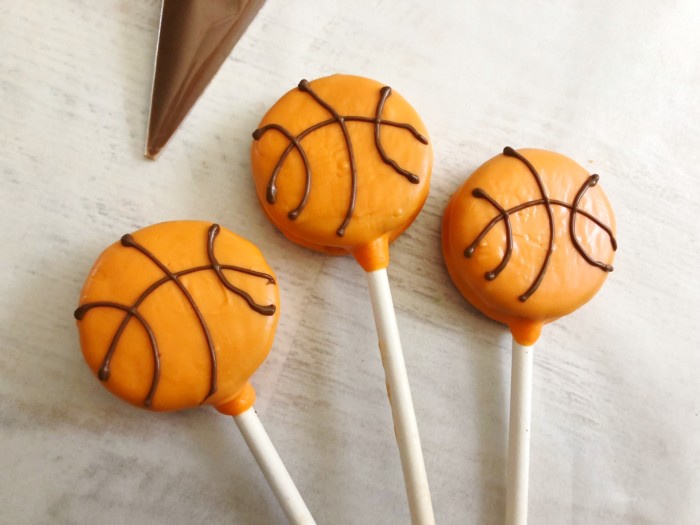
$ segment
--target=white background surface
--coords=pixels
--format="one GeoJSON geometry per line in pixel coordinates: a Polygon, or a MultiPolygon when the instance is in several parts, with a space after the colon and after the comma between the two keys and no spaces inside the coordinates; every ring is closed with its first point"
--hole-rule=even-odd
{"type": "Polygon", "coordinates": [[[158,1],[4,0],[0,7],[0,523],[281,523],[284,517],[232,421],[207,408],[163,416],[135,409],[110,396],[83,365],[72,315],[84,277],[100,251],[123,234],[155,222],[184,218],[216,221],[257,243],[278,275],[282,294],[282,317],[272,354],[254,378],[260,416],[319,523],[407,523],[408,513],[364,275],[352,258],[330,258],[292,245],[263,217],[249,172],[250,134],[268,106],[299,81],[342,71],[376,78],[402,93],[423,115],[436,150],[431,194],[419,219],[392,247],[390,276],[438,523],[501,524],[503,516],[510,340],[505,328],[482,317],[463,300],[448,278],[439,249],[439,225],[448,197],[477,166],[509,145],[560,150],[597,174],[617,213],[619,249],[614,272],[591,304],[546,328],[535,352],[530,507],[532,524],[694,524],[700,522],[700,280],[700,3],[695,1],[457,2],[369,1],[347,2],[269,1],[158,162],[142,158],[159,8],[158,1]]]}

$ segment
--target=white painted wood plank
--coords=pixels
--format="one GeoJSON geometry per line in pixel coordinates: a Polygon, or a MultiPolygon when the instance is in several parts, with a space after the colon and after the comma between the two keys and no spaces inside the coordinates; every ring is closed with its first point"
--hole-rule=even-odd
{"type": "Polygon", "coordinates": [[[250,133],[271,103],[302,79],[343,71],[378,78],[403,94],[423,116],[436,149],[431,195],[416,223],[393,246],[389,273],[438,524],[503,523],[510,339],[505,330],[470,308],[449,281],[439,250],[440,219],[449,196],[477,166],[507,146],[557,149],[598,173],[617,214],[620,247],[612,276],[595,299],[576,313],[545,328],[535,355],[529,513],[532,523],[694,524],[700,521],[700,278],[700,177],[700,65],[700,4],[692,0],[640,2],[485,2],[356,1],[269,1],[159,160],[154,163],[142,159],[159,2],[128,0],[98,2],[38,0],[0,3],[0,337],[0,521],[11,523],[283,523],[284,517],[243,441],[227,419],[205,408],[172,415],[153,415],[124,405],[106,393],[82,363],[72,313],[82,281],[100,250],[123,234],[154,222],[185,217],[217,221],[257,243],[279,276],[283,311],[273,353],[253,379],[267,430],[318,523],[407,523],[409,519],[364,276],[353,260],[318,255],[290,244],[263,216],[249,174],[250,133]]]}

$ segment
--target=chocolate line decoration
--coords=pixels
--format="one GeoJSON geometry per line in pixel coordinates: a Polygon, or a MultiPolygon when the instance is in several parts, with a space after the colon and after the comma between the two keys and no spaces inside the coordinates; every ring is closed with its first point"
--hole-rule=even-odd
{"type": "Polygon", "coordinates": [[[541,205],[546,208],[549,226],[549,240],[545,258],[535,279],[531,285],[518,299],[522,302],[526,302],[539,287],[545,275],[554,249],[555,227],[553,216],[553,205],[560,206],[570,210],[569,221],[569,232],[573,246],[588,264],[597,267],[606,272],[613,272],[612,266],[596,260],[589,255],[576,237],[576,215],[580,214],[590,220],[607,233],[613,250],[617,250],[617,242],[610,227],[604,224],[597,218],[578,207],[586,191],[597,184],[600,176],[596,174],[590,176],[579,189],[572,204],[559,200],[549,198],[545,185],[536,169],[528,159],[510,147],[506,147],[502,153],[506,156],[516,158],[527,166],[537,184],[541,198],[523,203],[506,210],[482,188],[476,188],[471,192],[475,198],[483,199],[493,206],[499,213],[489,222],[470,245],[464,251],[465,257],[470,258],[474,253],[480,243],[488,233],[498,222],[503,221],[506,233],[506,248],[503,256],[496,268],[485,273],[486,280],[494,280],[507,266],[512,254],[513,246],[513,239],[510,215],[531,207],[541,205]]]}
{"type": "Polygon", "coordinates": [[[150,388],[144,402],[145,407],[151,408],[158,385],[161,371],[157,339],[155,333],[148,322],[138,310],[140,305],[161,286],[171,281],[180,289],[195,313],[207,342],[207,346],[211,362],[210,388],[202,403],[217,391],[217,361],[214,345],[208,325],[203,314],[189,291],[179,278],[183,276],[204,271],[213,271],[224,287],[244,300],[252,310],[262,315],[271,316],[276,312],[275,304],[261,305],[255,302],[248,293],[232,284],[222,271],[228,270],[266,279],[268,284],[276,284],[274,278],[268,274],[236,266],[220,264],[215,255],[215,241],[220,231],[219,224],[214,224],[208,229],[207,242],[207,253],[211,264],[173,272],[145,247],[141,245],[129,234],[123,236],[120,243],[125,247],[134,248],[154,263],[166,275],[145,289],[135,302],[131,306],[108,301],[100,301],[84,304],[75,310],[74,315],[77,320],[82,320],[89,311],[96,308],[111,308],[121,310],[126,314],[114,335],[98,372],[98,378],[102,381],[108,381],[111,372],[110,365],[121,337],[133,317],[141,324],[148,334],[154,361],[154,370],[150,388]]]}
{"type": "Polygon", "coordinates": [[[302,80],[298,86],[299,91],[308,94],[331,115],[329,119],[315,124],[295,135],[279,124],[268,124],[256,130],[253,134],[253,139],[257,141],[266,133],[271,130],[279,132],[289,140],[289,144],[280,157],[268,181],[266,199],[268,203],[275,204],[277,195],[276,180],[287,158],[294,149],[299,153],[305,168],[305,186],[303,195],[298,205],[288,213],[289,220],[296,220],[306,205],[310,194],[312,174],[308,157],[301,143],[306,136],[329,125],[337,124],[342,131],[348,155],[351,183],[350,199],[343,222],[336,231],[337,236],[342,237],[353,215],[357,193],[357,168],[352,139],[346,125],[347,122],[361,122],[373,124],[375,145],[382,161],[411,183],[416,184],[420,182],[418,176],[399,166],[397,162],[388,156],[381,142],[381,126],[384,125],[407,130],[420,142],[427,145],[429,140],[417,131],[412,125],[382,119],[382,114],[386,101],[393,91],[387,86],[381,88],[378,103],[374,117],[358,116],[343,116],[315,93],[307,80],[302,80]]]}

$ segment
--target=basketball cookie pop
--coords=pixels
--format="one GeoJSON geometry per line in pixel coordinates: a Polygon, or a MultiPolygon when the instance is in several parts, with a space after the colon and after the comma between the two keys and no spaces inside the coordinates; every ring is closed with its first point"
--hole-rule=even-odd
{"type": "Polygon", "coordinates": [[[274,276],[259,250],[251,243],[216,224],[194,221],[177,221],[154,225],[124,236],[100,255],[85,282],[75,314],[84,358],[91,369],[110,392],[132,405],[157,411],[172,411],[207,405],[233,417],[291,523],[310,524],[314,521],[253,409],[255,393],[248,380],[267,355],[273,342],[279,315],[279,290],[274,276]]]}
{"type": "Polygon", "coordinates": [[[533,349],[543,325],[572,312],[590,300],[599,289],[611,271],[616,247],[614,215],[611,206],[599,185],[599,176],[590,174],[571,159],[557,153],[534,149],[515,150],[507,146],[503,152],[477,169],[451,198],[444,216],[442,231],[442,249],[449,273],[456,286],[470,303],[489,317],[508,325],[513,337],[507,488],[506,523],[524,525],[527,520],[530,421],[533,349]]]}
{"type": "Polygon", "coordinates": [[[269,110],[254,133],[251,153],[253,174],[258,196],[265,212],[274,224],[291,240],[306,247],[332,255],[352,254],[366,272],[385,373],[412,519],[414,523],[434,523],[432,507],[420,442],[386,270],[389,262],[389,243],[408,227],[421,209],[427,197],[432,164],[432,151],[424,124],[411,106],[389,87],[372,80],[355,76],[335,75],[310,82],[302,80],[297,87],[286,94],[269,110]]]}

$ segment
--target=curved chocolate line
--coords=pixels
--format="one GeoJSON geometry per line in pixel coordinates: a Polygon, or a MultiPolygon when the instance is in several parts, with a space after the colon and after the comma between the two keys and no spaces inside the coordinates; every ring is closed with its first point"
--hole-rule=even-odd
{"type": "MultiPolygon", "coordinates": [[[[375,117],[375,118],[359,116],[346,116],[344,118],[346,122],[364,122],[395,127],[408,130],[420,142],[426,145],[429,144],[429,140],[414,127],[412,125],[405,123],[400,123],[375,117]]],[[[326,121],[324,122],[332,123],[332,121],[326,121]]]]}
{"type": "Polygon", "coordinates": [[[178,277],[169,270],[157,257],[144,247],[137,243],[131,234],[127,234],[123,236],[121,241],[123,246],[135,248],[149,259],[165,273],[176,284],[192,307],[199,321],[206,338],[212,366],[212,370],[210,384],[210,389],[205,399],[209,397],[215,393],[217,389],[217,361],[213,341],[207,324],[202,313],[187,288],[179,281],[178,277]]]}
{"type": "Polygon", "coordinates": [[[613,267],[600,261],[594,260],[584,249],[577,238],[575,228],[576,216],[580,202],[587,189],[596,185],[599,180],[599,175],[593,173],[579,190],[576,196],[570,213],[569,228],[571,239],[574,246],[580,254],[590,265],[595,266],[606,272],[610,272],[613,271],[613,267]]]}
{"type": "Polygon", "coordinates": [[[380,134],[380,125],[379,123],[386,99],[391,95],[391,87],[385,86],[380,91],[380,100],[378,104],[376,112],[374,136],[375,140],[375,145],[384,163],[388,164],[390,166],[398,173],[414,184],[418,184],[420,181],[418,176],[400,167],[397,162],[387,156],[381,143],[380,134]]]}
{"type": "MultiPolygon", "coordinates": [[[[253,138],[258,141],[264,134],[273,129],[279,131],[290,140],[290,145],[284,150],[276,164],[267,186],[266,199],[268,203],[275,204],[277,191],[276,181],[280,171],[289,154],[296,148],[299,152],[305,165],[306,177],[306,182],[304,194],[298,206],[287,214],[292,221],[296,219],[307,204],[308,198],[310,192],[311,178],[310,163],[301,142],[306,136],[329,125],[337,123],[335,119],[329,119],[309,127],[295,137],[285,128],[276,124],[269,124],[258,129],[253,134],[253,138]]],[[[346,122],[361,122],[379,125],[384,125],[407,130],[420,142],[427,145],[429,143],[428,139],[418,132],[412,125],[393,121],[359,116],[347,116],[343,117],[346,122]]],[[[407,171],[396,164],[392,165],[381,158],[398,173],[404,175],[400,170],[407,171]]]]}
{"type": "Polygon", "coordinates": [[[266,199],[268,203],[273,204],[276,202],[276,179],[281,169],[283,162],[294,147],[300,154],[304,165],[306,178],[304,193],[301,200],[295,209],[289,212],[288,216],[291,220],[295,220],[306,205],[310,191],[311,183],[311,172],[309,162],[304,149],[300,144],[298,138],[293,135],[285,128],[276,124],[269,124],[257,130],[253,133],[253,137],[256,141],[269,130],[273,129],[283,134],[290,142],[293,147],[286,150],[276,165],[272,175],[268,181],[266,199]]]}
{"type": "Polygon", "coordinates": [[[551,203],[543,183],[539,174],[532,164],[526,158],[510,147],[505,147],[503,153],[504,155],[516,158],[525,164],[533,175],[535,179],[546,208],[550,230],[550,235],[548,248],[543,263],[535,280],[527,291],[519,297],[520,302],[525,302],[540,285],[543,279],[552,255],[554,246],[555,227],[551,203]]]}
{"type": "Polygon", "coordinates": [[[328,104],[319,97],[311,88],[307,80],[302,80],[298,86],[299,90],[310,94],[314,100],[331,114],[332,118],[312,125],[295,136],[285,128],[276,124],[269,124],[262,127],[253,132],[253,140],[259,140],[269,129],[275,129],[284,135],[290,142],[278,160],[268,183],[266,197],[267,203],[274,204],[276,199],[276,180],[286,159],[293,149],[297,149],[301,156],[305,166],[306,174],[306,183],[304,193],[298,206],[287,214],[292,221],[297,218],[306,205],[310,191],[311,177],[310,165],[301,141],[309,134],[330,124],[340,124],[348,151],[351,171],[351,199],[344,221],[335,233],[342,237],[354,211],[357,189],[357,172],[351,138],[345,124],[347,122],[361,122],[370,123],[375,126],[374,134],[375,144],[383,162],[389,166],[412,183],[420,183],[419,178],[414,174],[402,168],[386,154],[380,139],[380,125],[385,125],[408,130],[420,142],[427,145],[430,141],[409,124],[380,119],[386,99],[391,95],[391,87],[385,86],[380,91],[380,98],[374,118],[359,116],[341,116],[328,104]]]}
{"type": "Polygon", "coordinates": [[[344,236],[345,230],[350,221],[355,207],[357,191],[357,173],[356,162],[352,143],[347,126],[343,118],[337,112],[337,111],[324,101],[312,90],[308,81],[304,79],[299,83],[298,88],[300,91],[308,93],[315,101],[330,113],[335,121],[339,124],[345,140],[348,153],[348,159],[350,164],[351,178],[351,195],[345,218],[340,227],[336,230],[336,234],[341,237],[344,236]]]}
{"type": "Polygon", "coordinates": [[[276,310],[275,304],[264,305],[260,305],[255,302],[249,294],[233,285],[222,272],[221,266],[215,256],[214,251],[214,242],[220,230],[219,224],[214,224],[209,228],[208,235],[208,247],[207,245],[208,256],[212,264],[212,268],[223,285],[232,292],[245,300],[249,307],[258,313],[266,316],[270,316],[274,314],[276,310]]]}
{"type": "MultiPolygon", "coordinates": [[[[93,308],[104,307],[119,309],[128,313],[128,318],[135,317],[142,325],[146,331],[150,340],[154,363],[154,368],[151,386],[144,402],[145,406],[150,408],[160,379],[160,362],[157,342],[153,331],[149,324],[141,314],[134,307],[130,307],[117,303],[105,301],[99,301],[82,305],[74,311],[74,315],[77,320],[82,320],[87,312],[93,308]]],[[[109,377],[109,368],[103,363],[98,372],[98,376],[102,381],[106,381],[109,377]]]]}
{"type": "MultiPolygon", "coordinates": [[[[489,281],[494,280],[502,271],[507,265],[511,257],[513,248],[513,240],[511,223],[509,217],[508,211],[504,208],[481,188],[477,188],[472,191],[472,195],[477,198],[482,198],[486,200],[496,208],[500,214],[500,218],[504,220],[507,241],[506,244],[506,250],[502,259],[498,266],[494,269],[485,273],[485,278],[489,281]]],[[[465,256],[469,258],[473,255],[474,251],[483,238],[489,232],[485,228],[471,245],[465,251],[465,256]]]]}
{"type": "MultiPolygon", "coordinates": [[[[213,270],[224,286],[243,298],[252,310],[265,315],[272,315],[275,310],[275,305],[263,306],[257,305],[248,294],[232,285],[223,274],[222,270],[230,270],[266,279],[269,284],[275,284],[275,280],[271,275],[261,272],[232,265],[221,265],[215,258],[210,257],[211,265],[204,265],[175,272],[165,271],[166,275],[149,286],[130,307],[118,303],[101,301],[82,305],[73,313],[77,320],[81,320],[87,310],[97,306],[107,306],[116,308],[126,312],[125,316],[113,337],[98,373],[99,380],[106,381],[110,376],[110,363],[122,334],[132,317],[136,317],[147,329],[152,344],[157,374],[154,370],[154,381],[145,402],[146,406],[150,407],[156,390],[160,371],[160,364],[155,335],[146,321],[137,310],[144,300],[165,283],[175,281],[181,290],[185,286],[177,279],[182,276],[202,271],[213,270]],[[267,313],[270,306],[272,311],[267,313]]],[[[219,226],[215,224],[209,228],[208,245],[208,252],[213,256],[213,246],[214,240],[219,231],[219,226]],[[213,230],[217,231],[212,235],[213,230]]],[[[138,247],[130,234],[122,237],[122,244],[127,247],[138,247]]],[[[216,376],[216,360],[212,364],[212,376],[216,376]]],[[[209,392],[202,402],[206,400],[213,392],[209,392]]],[[[192,300],[191,306],[198,311],[192,300]]],[[[217,381],[212,381],[215,388],[217,381]]],[[[162,271],[164,266],[159,265],[162,271]]]]}
{"type": "Polygon", "coordinates": [[[472,191],[472,195],[476,198],[483,198],[498,210],[499,214],[492,219],[482,230],[477,237],[464,251],[465,257],[470,258],[487,233],[501,220],[505,220],[506,234],[506,254],[496,269],[485,273],[485,279],[490,280],[495,279],[502,270],[506,267],[512,251],[513,239],[509,216],[513,214],[533,206],[543,205],[547,206],[550,225],[550,242],[546,258],[535,281],[519,298],[523,303],[535,292],[542,282],[553,249],[554,227],[552,206],[557,205],[570,210],[569,230],[573,245],[588,263],[607,272],[614,271],[612,266],[595,260],[588,254],[575,236],[575,214],[580,214],[593,222],[608,234],[613,251],[617,250],[617,242],[611,229],[590,213],[578,207],[583,196],[589,187],[595,186],[599,180],[599,175],[593,175],[589,177],[578,191],[573,204],[558,200],[549,198],[539,175],[533,165],[524,156],[507,146],[504,150],[504,155],[517,158],[526,164],[538,183],[542,198],[518,205],[506,210],[494,199],[481,188],[477,188],[472,191]]]}
{"type": "MultiPolygon", "coordinates": [[[[131,306],[114,335],[98,373],[100,380],[105,381],[109,379],[110,375],[110,364],[121,336],[132,316],[131,310],[135,311],[150,294],[154,292],[162,285],[172,280],[169,276],[165,276],[148,287],[131,306]]],[[[231,265],[220,265],[221,270],[230,270],[268,279],[268,284],[275,284],[274,279],[270,275],[231,265]]],[[[204,265],[173,273],[178,277],[206,270],[214,270],[213,265],[204,265]]],[[[76,312],[76,317],[78,312],[79,308],[76,312]]]]}
{"type": "MultiPolygon", "coordinates": [[[[607,233],[611,239],[611,245],[615,251],[617,248],[617,243],[615,239],[612,235],[612,230],[598,219],[587,211],[578,208],[577,213],[581,214],[593,222],[607,233]]],[[[511,215],[525,209],[535,206],[544,204],[544,200],[540,199],[538,200],[530,201],[513,207],[507,210],[508,215],[511,215]]],[[[566,202],[554,199],[550,199],[550,203],[553,205],[557,205],[571,210],[573,206],[566,202]]],[[[498,215],[485,226],[486,233],[502,219],[501,215],[498,215]]],[[[480,233],[480,237],[484,237],[480,233]]]]}

